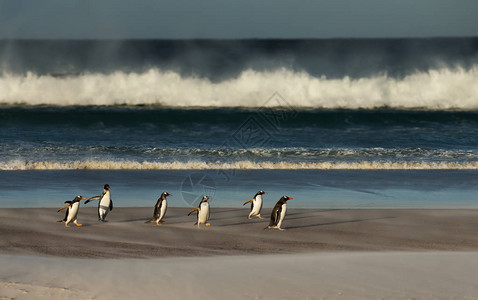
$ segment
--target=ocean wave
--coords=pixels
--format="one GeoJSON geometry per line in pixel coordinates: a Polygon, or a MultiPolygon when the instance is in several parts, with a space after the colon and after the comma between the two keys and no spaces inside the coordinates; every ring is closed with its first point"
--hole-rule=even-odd
{"type": "Polygon", "coordinates": [[[182,76],[178,73],[154,68],[142,73],[115,72],[110,74],[84,74],[61,77],[54,77],[50,75],[37,75],[30,72],[25,75],[4,74],[0,76],[0,104],[15,105],[85,106],[96,105],[105,106],[128,105],[150,105],[179,108],[248,107],[285,107],[324,109],[368,109],[381,108],[445,110],[455,109],[468,110],[478,110],[478,64],[467,69],[459,68],[452,69],[446,68],[419,72],[400,78],[394,78],[383,75],[353,79],[346,77],[339,79],[329,79],[325,77],[315,77],[305,72],[298,72],[283,68],[273,71],[245,70],[236,77],[218,82],[214,82],[206,78],[182,76]]]}
{"type": "Polygon", "coordinates": [[[451,150],[441,149],[415,148],[395,148],[389,149],[380,147],[366,148],[293,148],[260,148],[242,149],[220,148],[205,149],[197,148],[167,148],[128,146],[115,147],[111,146],[58,145],[53,146],[43,146],[31,148],[27,147],[12,147],[4,146],[0,147],[0,151],[12,156],[21,155],[20,160],[34,154],[38,160],[56,160],[56,156],[61,156],[65,159],[65,153],[71,157],[83,157],[87,159],[115,161],[119,159],[130,159],[147,161],[154,163],[161,161],[161,163],[176,161],[193,160],[212,162],[225,162],[246,160],[255,161],[265,161],[278,160],[290,162],[302,162],[306,163],[322,161],[350,161],[371,160],[430,161],[450,161],[461,162],[478,160],[478,152],[473,150],[455,149],[451,150]]]}
{"type": "Polygon", "coordinates": [[[177,161],[172,162],[124,161],[77,161],[65,162],[43,161],[30,161],[15,160],[6,162],[0,162],[0,170],[6,171],[23,170],[447,170],[451,169],[474,170],[478,170],[478,162],[399,162],[377,161],[337,162],[257,162],[245,160],[232,162],[216,162],[194,161],[183,162],[177,161]]]}

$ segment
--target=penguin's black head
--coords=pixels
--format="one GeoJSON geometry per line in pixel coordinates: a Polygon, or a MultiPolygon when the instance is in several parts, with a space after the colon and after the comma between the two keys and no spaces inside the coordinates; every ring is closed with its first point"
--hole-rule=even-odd
{"type": "Polygon", "coordinates": [[[104,187],[105,190],[109,190],[110,186],[107,184],[105,184],[104,187]]]}
{"type": "Polygon", "coordinates": [[[280,200],[284,201],[284,202],[289,200],[294,199],[290,197],[283,195],[285,196],[282,196],[280,200]]]}
{"type": "Polygon", "coordinates": [[[262,190],[261,190],[257,193],[259,195],[268,194],[262,190]]]}
{"type": "Polygon", "coordinates": [[[80,195],[76,196],[73,200],[73,202],[77,202],[83,199],[87,199],[86,198],[80,195]]]}
{"type": "Polygon", "coordinates": [[[164,198],[169,197],[167,196],[172,196],[172,195],[166,192],[163,192],[161,196],[164,198]]]}
{"type": "Polygon", "coordinates": [[[213,198],[209,196],[203,196],[202,201],[201,199],[201,203],[209,201],[207,200],[213,198]]]}

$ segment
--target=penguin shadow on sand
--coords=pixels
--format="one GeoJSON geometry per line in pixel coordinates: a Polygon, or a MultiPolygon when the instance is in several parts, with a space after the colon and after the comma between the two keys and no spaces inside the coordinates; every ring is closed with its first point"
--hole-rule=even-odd
{"type": "Polygon", "coordinates": [[[169,215],[165,216],[164,220],[157,225],[154,221],[152,222],[151,223],[151,218],[140,218],[136,219],[126,220],[123,222],[137,222],[145,226],[149,226],[153,225],[158,227],[172,225],[182,224],[186,223],[185,221],[181,221],[182,217],[183,219],[187,213],[187,211],[185,214],[181,214],[169,215]]]}
{"type": "Polygon", "coordinates": [[[321,217],[315,214],[313,215],[298,216],[302,214],[296,214],[296,217],[291,217],[287,216],[286,219],[287,220],[302,220],[314,218],[319,218],[321,217]]]}
{"type": "Polygon", "coordinates": [[[379,218],[355,219],[342,221],[326,222],[327,223],[322,222],[309,224],[299,225],[286,226],[285,229],[298,229],[316,227],[327,226],[344,224],[351,223],[355,223],[371,221],[387,219],[392,219],[397,217],[381,217],[379,218]]]}
{"type": "MultiPolygon", "coordinates": [[[[305,210],[303,211],[292,212],[287,214],[288,217],[293,216],[301,216],[313,214],[327,212],[340,211],[345,209],[314,209],[310,211],[305,210]]],[[[289,220],[292,218],[288,218],[289,220]]]]}
{"type": "Polygon", "coordinates": [[[257,222],[251,222],[251,221],[246,219],[245,221],[235,222],[233,223],[217,224],[216,227],[226,227],[233,226],[248,225],[252,225],[259,224],[263,225],[267,223],[265,220],[259,220],[258,218],[257,222]]]}
{"type": "Polygon", "coordinates": [[[124,220],[116,221],[116,223],[141,223],[141,222],[143,223],[148,220],[150,219],[146,218],[142,217],[144,218],[140,218],[128,219],[124,220]]]}

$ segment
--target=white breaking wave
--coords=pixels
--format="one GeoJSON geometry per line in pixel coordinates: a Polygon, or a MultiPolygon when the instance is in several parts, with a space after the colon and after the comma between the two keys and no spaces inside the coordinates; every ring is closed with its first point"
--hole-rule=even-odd
{"type": "Polygon", "coordinates": [[[219,162],[211,163],[200,161],[178,162],[180,161],[168,162],[156,162],[116,161],[80,161],[64,162],[42,161],[34,162],[15,160],[7,162],[0,162],[0,170],[305,170],[309,169],[314,170],[438,170],[459,169],[478,170],[478,162],[393,162],[371,161],[349,162],[318,162],[314,163],[306,162],[256,162],[247,160],[231,162],[219,162]]]}
{"type": "Polygon", "coordinates": [[[285,105],[279,101],[266,101],[276,92],[291,106],[299,108],[327,108],[370,109],[382,107],[397,108],[420,108],[436,110],[451,109],[478,110],[478,64],[469,69],[462,68],[450,69],[445,68],[412,74],[400,79],[392,78],[385,75],[355,79],[348,78],[330,79],[323,77],[316,77],[304,72],[296,72],[286,69],[271,71],[245,70],[238,77],[215,83],[206,78],[184,77],[177,73],[158,69],[151,69],[143,73],[131,73],[117,72],[110,74],[87,74],[63,77],[41,76],[31,73],[24,75],[4,74],[0,76],[0,103],[7,104],[46,105],[61,106],[84,105],[156,105],[181,108],[194,107],[256,107],[285,105]]]}

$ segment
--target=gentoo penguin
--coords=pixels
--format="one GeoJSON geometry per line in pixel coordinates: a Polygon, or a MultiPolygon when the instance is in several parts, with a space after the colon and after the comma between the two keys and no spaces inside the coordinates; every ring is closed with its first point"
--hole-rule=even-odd
{"type": "Polygon", "coordinates": [[[167,192],[163,192],[157,201],[157,202],[154,209],[153,217],[152,219],[145,222],[146,223],[156,222],[156,225],[161,225],[160,223],[164,223],[163,219],[166,212],[167,206],[167,201],[166,197],[171,196],[173,196],[167,192]]]}
{"type": "Polygon", "coordinates": [[[94,197],[92,197],[85,201],[85,204],[89,203],[90,201],[99,200],[98,207],[98,213],[99,221],[106,222],[107,222],[105,219],[108,213],[113,210],[113,202],[111,198],[110,192],[109,188],[111,187],[107,184],[104,185],[104,190],[102,194],[94,197]]]}
{"type": "Polygon", "coordinates": [[[59,209],[57,212],[67,209],[64,219],[57,221],[60,222],[65,222],[65,227],[69,227],[69,224],[73,221],[76,226],[82,226],[82,224],[78,223],[77,218],[78,212],[79,210],[80,200],[85,199],[85,197],[78,195],[71,201],[67,201],[63,202],[69,204],[59,209]]]}
{"type": "Polygon", "coordinates": [[[199,229],[200,228],[200,224],[206,224],[204,225],[209,226],[211,225],[208,221],[210,217],[210,209],[209,204],[207,201],[213,197],[205,196],[203,196],[203,197],[198,207],[199,208],[195,208],[188,213],[188,216],[192,214],[194,211],[198,211],[197,214],[197,221],[194,225],[198,224],[197,225],[199,229]]]}
{"type": "Polygon", "coordinates": [[[282,223],[285,217],[287,205],[286,204],[287,201],[292,199],[294,199],[287,196],[282,196],[280,200],[275,205],[271,214],[271,219],[269,224],[267,228],[265,229],[276,228],[280,230],[286,230],[281,228],[282,223]]]}
{"type": "Polygon", "coordinates": [[[265,219],[264,218],[260,216],[260,214],[262,207],[263,202],[262,195],[267,194],[267,193],[261,190],[258,192],[257,192],[253,199],[251,199],[244,203],[243,205],[245,205],[250,202],[252,202],[250,212],[248,216],[248,219],[251,219],[252,216],[256,216],[261,219],[265,219]]]}

